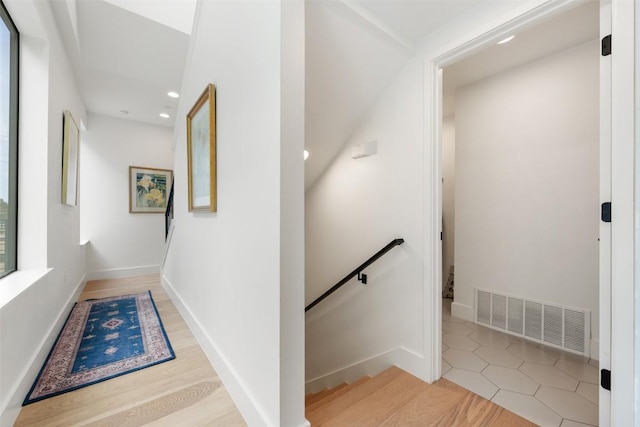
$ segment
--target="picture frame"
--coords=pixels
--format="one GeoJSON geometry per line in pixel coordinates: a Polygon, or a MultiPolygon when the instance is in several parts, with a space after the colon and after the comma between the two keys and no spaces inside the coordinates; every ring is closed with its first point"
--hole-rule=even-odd
{"type": "Polygon", "coordinates": [[[217,212],[217,191],[216,134],[216,86],[209,83],[187,115],[187,148],[188,170],[188,206],[189,212],[199,211],[206,212],[217,212]]]}
{"type": "Polygon", "coordinates": [[[173,170],[134,166],[129,166],[129,213],[165,213],[167,206],[167,202],[173,177],[173,170]]]}
{"type": "Polygon", "coordinates": [[[70,206],[77,206],[77,201],[79,169],[79,159],[80,139],[78,126],[70,111],[65,110],[63,116],[63,147],[62,172],[61,203],[70,206]]]}

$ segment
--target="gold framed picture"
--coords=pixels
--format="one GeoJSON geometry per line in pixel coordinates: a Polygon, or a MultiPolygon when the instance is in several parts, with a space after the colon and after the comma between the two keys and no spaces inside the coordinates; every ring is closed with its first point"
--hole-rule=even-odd
{"type": "Polygon", "coordinates": [[[135,166],[129,166],[129,213],[165,213],[167,206],[167,202],[174,173],[170,170],[135,166]]]}
{"type": "Polygon", "coordinates": [[[189,211],[217,212],[216,149],[216,89],[213,84],[209,84],[187,115],[187,147],[188,169],[188,197],[189,211]]]}
{"type": "Polygon", "coordinates": [[[79,165],[79,129],[70,111],[65,109],[63,119],[63,147],[62,178],[61,201],[64,205],[77,206],[78,173],[79,165]]]}

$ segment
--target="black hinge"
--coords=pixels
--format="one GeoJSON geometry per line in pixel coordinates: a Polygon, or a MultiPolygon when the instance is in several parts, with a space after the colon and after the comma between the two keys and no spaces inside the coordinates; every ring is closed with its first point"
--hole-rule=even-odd
{"type": "Polygon", "coordinates": [[[602,388],[603,388],[610,391],[611,389],[611,374],[610,370],[605,369],[601,369],[601,384],[602,388]]]}
{"type": "Polygon", "coordinates": [[[601,42],[602,48],[602,56],[606,56],[611,55],[612,51],[611,49],[612,49],[611,35],[608,35],[602,39],[602,44],[601,42]]]}
{"type": "Polygon", "coordinates": [[[611,222],[611,202],[603,202],[601,206],[601,220],[604,222],[611,222]]]}
{"type": "Polygon", "coordinates": [[[443,239],[443,232],[441,232],[440,234],[441,242],[443,239]]]}

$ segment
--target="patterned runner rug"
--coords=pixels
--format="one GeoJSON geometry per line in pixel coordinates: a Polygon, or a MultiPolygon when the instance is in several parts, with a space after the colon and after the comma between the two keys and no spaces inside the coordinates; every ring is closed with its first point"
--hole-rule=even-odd
{"type": "Polygon", "coordinates": [[[44,365],[23,404],[28,404],[174,359],[175,355],[164,329],[151,295],[150,291],[140,294],[81,301],[74,306],[44,365]]]}

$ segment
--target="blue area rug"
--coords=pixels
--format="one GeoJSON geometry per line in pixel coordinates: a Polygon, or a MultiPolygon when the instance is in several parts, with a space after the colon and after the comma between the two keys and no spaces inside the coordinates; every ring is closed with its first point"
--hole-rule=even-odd
{"type": "Polygon", "coordinates": [[[164,329],[151,295],[150,291],[135,295],[130,295],[83,301],[76,303],[23,404],[28,404],[174,359],[175,355],[164,329]]]}

